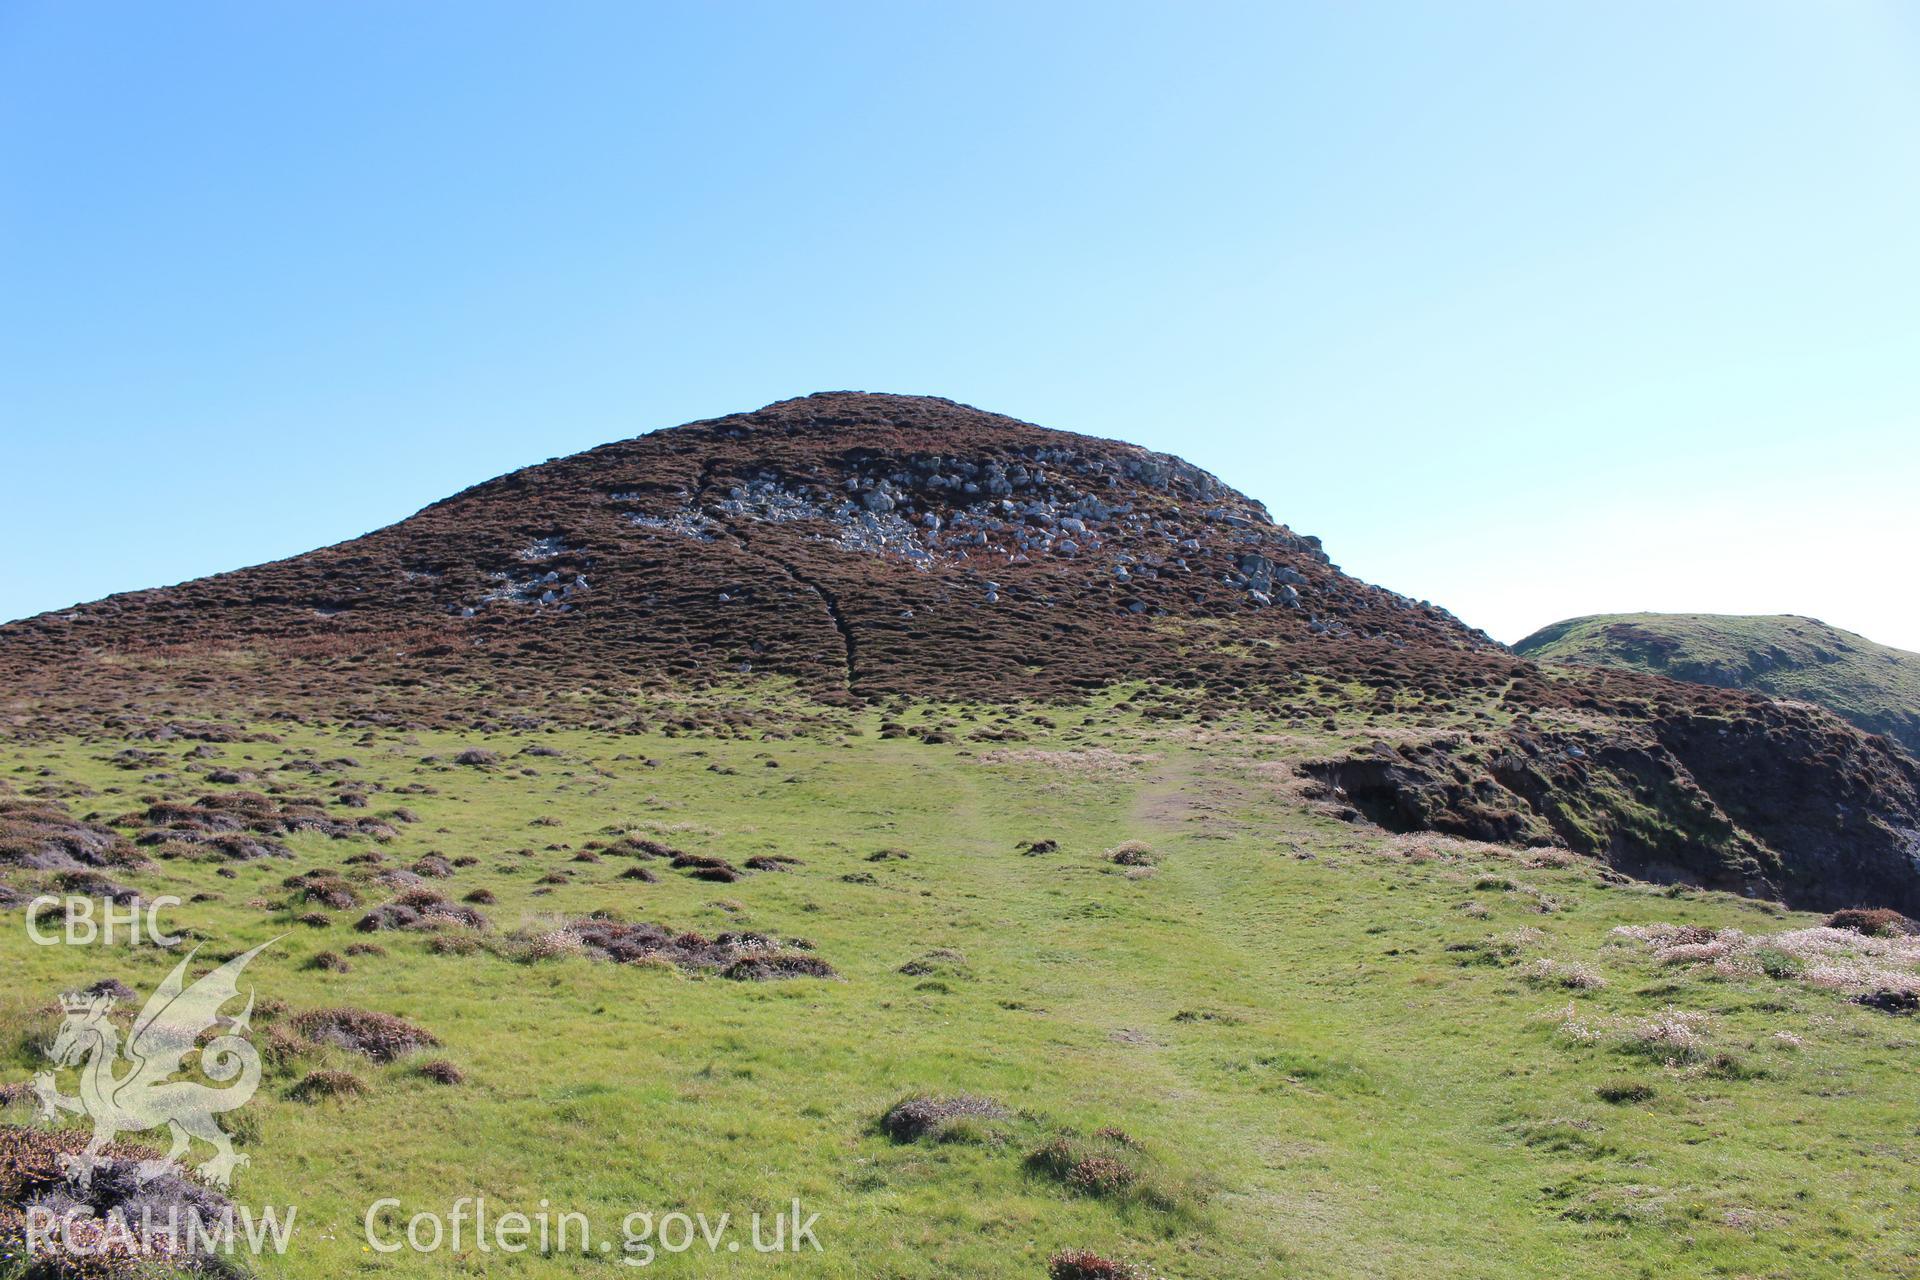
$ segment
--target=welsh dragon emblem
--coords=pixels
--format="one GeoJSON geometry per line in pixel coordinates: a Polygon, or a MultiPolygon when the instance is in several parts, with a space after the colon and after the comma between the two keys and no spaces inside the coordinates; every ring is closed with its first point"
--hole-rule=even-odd
{"type": "Polygon", "coordinates": [[[235,957],[187,986],[185,978],[193,953],[182,959],[142,1008],[122,1047],[119,1031],[108,1019],[115,999],[111,994],[62,996],[65,1019],[49,1054],[56,1068],[79,1067],[78,1097],[59,1093],[52,1070],[38,1073],[32,1082],[45,1119],[52,1122],[63,1111],[90,1117],[95,1128],[90,1143],[80,1155],[61,1157],[68,1177],[85,1188],[116,1134],[169,1127],[173,1144],[165,1157],[139,1162],[135,1177],[143,1185],[170,1169],[197,1137],[214,1148],[216,1154],[196,1169],[207,1181],[223,1188],[229,1186],[234,1170],[248,1163],[216,1121],[216,1116],[244,1105],[257,1090],[261,1077],[261,1057],[247,1038],[254,995],[237,1017],[223,1017],[220,1009],[237,996],[240,973],[271,941],[235,957]],[[216,1088],[191,1080],[173,1080],[197,1049],[199,1074],[227,1087],[216,1088]],[[202,1045],[199,1037],[216,1028],[220,1033],[202,1045]]]}

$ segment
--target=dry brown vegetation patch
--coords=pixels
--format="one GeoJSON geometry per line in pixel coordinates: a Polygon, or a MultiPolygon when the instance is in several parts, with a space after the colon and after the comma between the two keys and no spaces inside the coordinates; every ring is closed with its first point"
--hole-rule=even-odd
{"type": "Polygon", "coordinates": [[[429,1032],[395,1015],[349,1007],[337,1007],[307,1011],[297,1015],[291,1020],[292,1028],[310,1043],[335,1046],[382,1064],[394,1061],[420,1049],[439,1045],[439,1040],[429,1032]]]}
{"type": "Polygon", "coordinates": [[[486,929],[489,923],[485,915],[473,907],[455,903],[432,889],[416,886],[364,915],[354,927],[362,932],[430,928],[453,925],[480,930],[486,929]]]}
{"type": "Polygon", "coordinates": [[[771,936],[750,931],[725,931],[711,939],[694,931],[675,932],[654,923],[627,923],[599,916],[559,922],[548,928],[525,931],[508,941],[509,950],[525,959],[542,959],[564,955],[578,955],[625,964],[664,963],[689,972],[717,972],[720,976],[739,981],[766,981],[802,977],[833,978],[838,976],[829,964],[803,950],[783,945],[771,936]]]}
{"type": "Polygon", "coordinates": [[[936,1136],[950,1122],[962,1117],[983,1120],[1002,1120],[1012,1116],[1012,1111],[995,1099],[979,1095],[960,1094],[956,1095],[914,1095],[896,1103],[879,1119],[880,1128],[894,1141],[906,1143],[915,1142],[929,1136],[936,1136]]]}

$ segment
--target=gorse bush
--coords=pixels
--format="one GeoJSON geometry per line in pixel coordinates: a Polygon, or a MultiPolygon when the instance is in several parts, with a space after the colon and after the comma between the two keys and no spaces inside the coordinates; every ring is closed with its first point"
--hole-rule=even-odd
{"type": "Polygon", "coordinates": [[[1170,1176],[1138,1143],[1130,1146],[1113,1138],[1099,1136],[1089,1139],[1063,1134],[1050,1139],[1028,1155],[1025,1166],[1032,1172],[1057,1183],[1074,1192],[1124,1205],[1137,1204],[1162,1212],[1185,1216],[1197,1215],[1201,1197],[1193,1183],[1170,1176]]]}
{"type": "Polygon", "coordinates": [[[1866,909],[1852,908],[1834,912],[1825,923],[1830,928],[1848,930],[1871,936],[1889,937],[1913,934],[1920,931],[1920,925],[1898,912],[1887,909],[1866,909]]]}
{"type": "Polygon", "coordinates": [[[1589,990],[1603,988],[1606,984],[1605,979],[1589,966],[1572,962],[1562,962],[1542,957],[1530,962],[1521,972],[1525,979],[1538,985],[1553,986],[1576,990],[1589,990]]]}
{"type": "Polygon", "coordinates": [[[916,1095],[903,1099],[888,1110],[879,1122],[881,1130],[898,1142],[915,1142],[929,1137],[945,1141],[948,1131],[959,1121],[1002,1120],[1013,1114],[998,1101],[983,1096],[962,1094],[951,1096],[916,1095]]]}
{"type": "Polygon", "coordinates": [[[1638,1080],[1614,1080],[1596,1087],[1595,1094],[1602,1101],[1616,1105],[1632,1104],[1648,1101],[1657,1095],[1653,1086],[1638,1080]]]}
{"type": "Polygon", "coordinates": [[[321,1069],[309,1073],[290,1088],[289,1096],[297,1101],[314,1102],[329,1099],[344,1099],[358,1097],[366,1093],[369,1088],[364,1081],[349,1072],[321,1069]]]}
{"type": "Polygon", "coordinates": [[[1111,1156],[1092,1155],[1079,1159],[1067,1169],[1064,1180],[1073,1189],[1094,1195],[1112,1195],[1123,1191],[1135,1183],[1139,1175],[1130,1165],[1111,1156]]]}
{"type": "Polygon", "coordinates": [[[1145,1272],[1139,1267],[1106,1258],[1085,1250],[1065,1250],[1053,1255],[1048,1262],[1048,1280],[1144,1280],[1145,1272]]]}

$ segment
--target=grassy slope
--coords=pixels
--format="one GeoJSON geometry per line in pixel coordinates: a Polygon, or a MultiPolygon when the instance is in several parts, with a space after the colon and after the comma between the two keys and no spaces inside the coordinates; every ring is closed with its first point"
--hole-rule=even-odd
{"type": "Polygon", "coordinates": [[[1540,661],[1633,667],[1699,683],[1748,689],[1823,705],[1865,729],[1892,736],[1920,755],[1920,654],[1890,648],[1812,619],[1786,615],[1752,617],[1684,614],[1614,614],[1567,620],[1539,630],[1514,645],[1517,652],[1540,661]]]}
{"type": "MultiPolygon", "coordinates": [[[[403,1014],[437,1032],[470,1079],[456,1088],[338,1058],[376,1086],[363,1100],[305,1106],[286,1097],[298,1068],[275,1072],[243,1113],[241,1200],[299,1205],[295,1251],[269,1275],[623,1274],[602,1258],[375,1258],[361,1248],[358,1217],[380,1195],[440,1211],[463,1193],[530,1210],[542,1199],[587,1212],[605,1232],[633,1208],[771,1212],[796,1195],[820,1215],[824,1253],[795,1260],[698,1252],[654,1263],[666,1275],[1041,1276],[1049,1252],[1073,1245],[1144,1261],[1171,1277],[1846,1276],[1906,1274],[1920,1239],[1910,1208],[1920,1177],[1911,1106],[1915,1026],[1794,983],[1653,968],[1643,950],[1608,942],[1614,924],[1671,921],[1770,930],[1811,921],[1730,897],[1608,885],[1588,867],[1530,867],[1519,852],[1381,835],[1316,815],[1289,794],[1275,762],[1326,748],[1323,740],[1146,727],[1111,712],[1069,717],[1015,751],[1107,747],[1152,758],[1089,769],[1058,757],[984,760],[991,748],[875,737],[762,743],[540,735],[567,755],[493,773],[420,764],[421,756],[479,744],[513,752],[528,740],[286,732],[287,745],[360,761],[340,773],[365,782],[428,782],[440,794],[399,797],[422,817],[388,848],[399,864],[430,848],[479,857],[449,888],[492,888],[496,928],[599,908],[710,933],[741,925],[810,939],[846,980],[750,985],[566,958],[525,966],[490,955],[435,956],[420,935],[380,934],[388,953],[336,975],[301,968],[311,954],[357,941],[348,911],[320,930],[258,905],[297,867],[336,864],[365,844],[295,836],[300,861],[242,864],[233,880],[178,861],[134,881],[148,891],[221,895],[173,913],[222,952],[288,933],[251,971],[260,993],[300,1009],[339,1002],[403,1014]],[[1075,1195],[1023,1169],[1025,1151],[1063,1127],[1127,1129],[1191,1206],[1173,1213],[1075,1195]],[[1738,1079],[1571,1041],[1556,1030],[1570,998],[1587,1018],[1683,1008],[1709,1014],[1711,1042],[1744,1064],[1738,1079]],[[618,880],[626,860],[574,865],[567,851],[612,825],[734,858],[787,852],[806,865],[729,885],[618,880]],[[986,1092],[1024,1111],[1002,1141],[895,1145],[873,1129],[890,1102],[914,1090],[986,1092]],[[1610,985],[1572,997],[1447,947],[1539,929],[1513,956],[1587,961],[1610,985]],[[1129,880],[1100,853],[1125,839],[1149,840],[1163,859],[1156,876],[1129,880]],[[935,946],[964,951],[967,970],[929,981],[897,970],[935,946]],[[1594,1088],[1626,1076],[1653,1086],[1650,1102],[1609,1106],[1594,1088]],[[535,876],[564,865],[576,880],[535,897],[535,876]],[[1058,854],[1023,857],[1016,842],[1057,838],[1058,854]],[[883,846],[909,851],[907,861],[867,862],[883,846]]],[[[57,1018],[53,994],[105,976],[150,992],[172,960],[153,950],[30,946],[17,921],[0,932],[0,1080],[25,1079],[57,1018]]],[[[107,793],[74,805],[113,814],[145,791],[205,789],[194,778],[154,787],[105,763],[117,743],[0,747],[0,768],[24,785],[45,770],[107,793]]],[[[271,763],[280,747],[234,744],[220,764],[271,763]]]]}

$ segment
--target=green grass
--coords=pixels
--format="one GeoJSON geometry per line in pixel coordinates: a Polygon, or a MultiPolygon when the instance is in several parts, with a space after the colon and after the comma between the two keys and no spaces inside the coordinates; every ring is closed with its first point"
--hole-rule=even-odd
{"type": "MultiPolygon", "coordinates": [[[[771,741],[554,734],[453,736],[269,726],[285,743],[227,744],[216,765],[265,769],[289,747],[360,762],[331,773],[372,787],[427,783],[437,794],[372,794],[371,814],[402,803],[419,815],[387,849],[401,866],[429,850],[479,859],[438,888],[493,891],[495,932],[597,909],[710,934],[738,927],[807,939],[844,979],[752,985],[573,958],[521,964],[487,951],[434,955],[427,936],[388,933],[344,975],[303,967],[313,955],[365,940],[342,910],[325,929],[292,923],[280,880],[369,845],[294,836],[298,859],[217,868],[178,860],[127,878],[148,893],[219,894],[169,915],[223,954],[286,933],[248,972],[260,995],[300,1009],[343,1003],[401,1015],[434,1032],[467,1081],[450,1087],[328,1050],[279,1066],[236,1120],[253,1163],[235,1182],[239,1200],[299,1206],[294,1250],[258,1269],[294,1277],[624,1274],[609,1258],[366,1253],[358,1223],[377,1197],[443,1213],[457,1196],[484,1194],[495,1210],[578,1209],[613,1237],[629,1211],[775,1212],[796,1197],[819,1216],[819,1255],[662,1254],[648,1270],[683,1276],[1044,1276],[1047,1255],[1070,1246],[1134,1260],[1170,1277],[1847,1276],[1904,1274],[1915,1251],[1914,1025],[1781,977],[1655,968],[1642,949],[1609,942],[1614,924],[1668,921],[1771,931],[1814,920],[1726,896],[1606,885],[1589,866],[1534,867],[1523,852],[1380,834],[1317,816],[1292,796],[1276,763],[1330,747],[1315,734],[1157,726],[1099,708],[1061,713],[1014,746],[878,738],[879,716],[818,737],[771,741]],[[787,853],[804,865],[729,885],[696,882],[653,862],[660,884],[619,879],[627,859],[571,863],[572,851],[612,827],[731,859],[787,853]],[[1635,1019],[1673,1007],[1704,1013],[1714,1061],[1675,1065],[1561,1032],[1570,1002],[1580,1020],[1635,1019]],[[913,1144],[891,1142],[875,1122],[911,1093],[990,1095],[1014,1113],[913,1144]],[[289,1090],[314,1067],[351,1070],[371,1087],[361,1098],[303,1104],[289,1090]],[[1127,1164],[1126,1186],[1060,1177],[1048,1143],[1127,1164]],[[1605,986],[1569,992],[1527,980],[1522,968],[1538,957],[1591,966],[1605,986]],[[509,757],[495,772],[420,764],[471,745],[509,757]],[[1130,869],[1104,856],[1129,839],[1149,843],[1159,865],[1130,869]],[[1141,762],[1042,755],[1100,747],[1141,762]],[[576,878],[537,896],[539,875],[563,867],[576,878]],[[1015,845],[1045,837],[1060,851],[1027,857],[1015,845]],[[561,758],[513,756],[535,741],[561,758]]],[[[0,1080],[26,1079],[57,1020],[56,993],[107,976],[150,992],[174,959],[154,949],[34,947],[15,918],[0,934],[0,1080]]],[[[124,743],[66,741],[0,747],[0,778],[84,784],[75,812],[122,813],[143,796],[214,790],[185,771],[189,743],[139,744],[171,758],[153,781],[106,763],[124,743]]],[[[961,709],[913,707],[891,719],[978,728],[961,709]]],[[[328,780],[286,774],[292,791],[320,792],[328,780]]]]}
{"type": "Polygon", "coordinates": [[[1920,654],[1894,649],[1812,619],[1789,615],[1749,616],[1650,613],[1601,615],[1564,621],[1539,630],[1513,646],[1521,654],[1544,662],[1631,667],[1693,682],[1755,691],[1824,706],[1864,729],[1894,737],[1911,753],[1920,754],[1920,654]]]}

